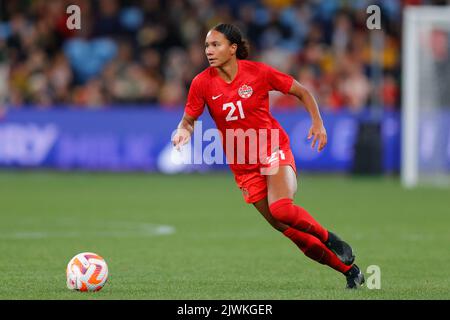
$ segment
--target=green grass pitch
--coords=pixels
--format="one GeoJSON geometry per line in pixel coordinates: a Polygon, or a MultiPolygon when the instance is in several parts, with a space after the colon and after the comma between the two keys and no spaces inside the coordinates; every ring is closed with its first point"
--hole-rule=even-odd
{"type": "Polygon", "coordinates": [[[200,174],[169,176],[141,173],[127,174],[26,172],[1,171],[0,179],[0,299],[265,299],[450,299],[450,285],[450,194],[448,189],[421,188],[413,190],[403,190],[397,178],[359,178],[340,176],[300,174],[296,203],[308,209],[319,222],[352,244],[357,256],[356,262],[366,274],[368,265],[378,265],[381,269],[381,289],[345,290],[345,278],[340,274],[305,257],[292,242],[273,229],[251,205],[246,205],[230,174],[200,174]],[[81,293],[68,290],[65,283],[65,267],[73,255],[84,251],[91,251],[102,255],[108,263],[110,276],[104,288],[98,293],[81,293]]]}

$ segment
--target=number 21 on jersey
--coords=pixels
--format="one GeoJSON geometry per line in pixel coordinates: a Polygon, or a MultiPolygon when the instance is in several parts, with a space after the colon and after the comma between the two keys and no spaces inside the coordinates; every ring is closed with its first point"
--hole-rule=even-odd
{"type": "Polygon", "coordinates": [[[244,111],[243,110],[242,103],[240,100],[236,102],[236,106],[233,102],[225,103],[223,106],[223,110],[225,110],[230,109],[227,116],[226,117],[226,121],[234,121],[239,119],[245,119],[244,111]],[[237,110],[238,108],[238,112],[236,115],[236,108],[237,110]],[[237,104],[237,108],[236,107],[237,104]]]}

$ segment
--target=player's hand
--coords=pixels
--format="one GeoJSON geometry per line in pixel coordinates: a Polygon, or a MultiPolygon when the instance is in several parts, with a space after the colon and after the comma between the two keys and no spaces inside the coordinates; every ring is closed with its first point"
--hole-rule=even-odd
{"type": "Polygon", "coordinates": [[[318,142],[318,150],[319,152],[323,150],[327,143],[327,134],[322,121],[314,122],[313,123],[309,131],[308,138],[308,140],[312,138],[313,138],[311,145],[311,146],[314,150],[315,147],[317,142],[318,142]]]}
{"type": "Polygon", "coordinates": [[[188,130],[184,129],[177,129],[176,133],[175,134],[172,139],[172,143],[176,150],[179,151],[180,151],[181,146],[182,146],[188,143],[190,139],[191,134],[188,130]]]}

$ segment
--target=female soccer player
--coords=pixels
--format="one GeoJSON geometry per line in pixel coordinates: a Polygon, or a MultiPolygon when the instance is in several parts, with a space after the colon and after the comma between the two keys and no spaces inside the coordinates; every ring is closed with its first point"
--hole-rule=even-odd
{"type": "Polygon", "coordinates": [[[327,143],[327,136],[317,103],[309,91],[290,76],[282,73],[265,64],[244,60],[248,55],[248,44],[243,38],[240,30],[232,24],[219,24],[208,32],[205,41],[205,52],[210,66],[193,79],[190,88],[184,114],[172,139],[173,146],[178,149],[189,141],[193,131],[196,119],[201,115],[206,105],[221,134],[222,141],[230,168],[234,174],[236,183],[242,191],[245,201],[252,204],[274,228],[293,241],[306,256],[318,262],[329,266],[345,275],[348,288],[356,288],[364,283],[364,276],[355,264],[351,247],[337,236],[320,225],[305,209],[292,203],[297,190],[296,167],[293,155],[290,149],[289,138],[283,129],[270,113],[268,92],[274,90],[293,95],[301,101],[311,116],[312,125],[309,131],[308,139],[313,138],[311,146],[315,149],[316,143],[319,153],[327,143]],[[239,135],[249,138],[255,131],[266,134],[263,140],[262,135],[257,135],[257,141],[250,142],[246,141],[244,151],[236,145],[239,135]],[[256,144],[260,146],[256,155],[251,153],[256,144]],[[242,161],[235,161],[236,156],[242,161]],[[262,157],[258,154],[268,155],[262,157]]]}

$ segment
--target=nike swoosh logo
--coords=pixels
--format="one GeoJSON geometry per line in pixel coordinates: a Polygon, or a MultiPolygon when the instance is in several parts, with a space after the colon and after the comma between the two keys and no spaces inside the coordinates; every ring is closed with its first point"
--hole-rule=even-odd
{"type": "Polygon", "coordinates": [[[217,96],[212,96],[212,99],[215,100],[222,96],[224,94],[221,94],[217,96]]]}

